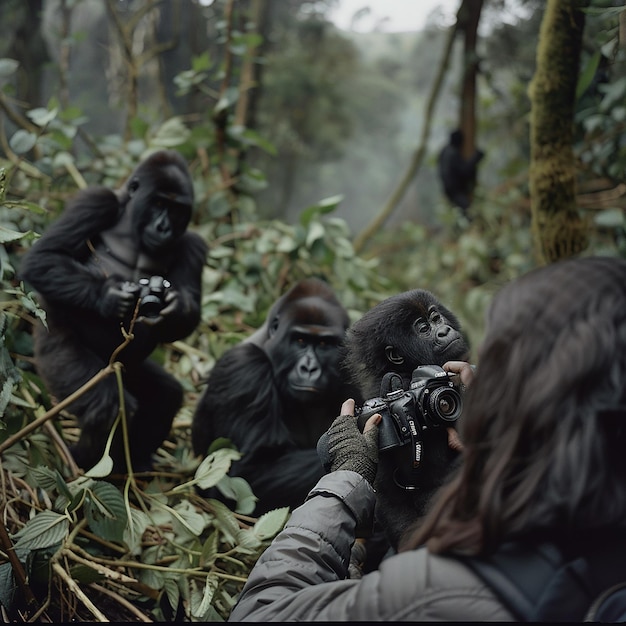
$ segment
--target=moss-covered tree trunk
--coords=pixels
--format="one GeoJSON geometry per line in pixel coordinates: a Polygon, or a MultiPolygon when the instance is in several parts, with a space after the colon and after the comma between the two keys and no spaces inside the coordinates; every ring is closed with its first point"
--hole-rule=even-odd
{"type": "Polygon", "coordinates": [[[539,263],[548,263],[578,254],[587,246],[588,223],[578,212],[576,204],[576,166],[572,147],[575,98],[585,17],[581,9],[589,6],[590,0],[548,0],[541,26],[537,51],[537,68],[529,90],[531,102],[531,154],[530,183],[532,226],[536,256],[539,263]]]}

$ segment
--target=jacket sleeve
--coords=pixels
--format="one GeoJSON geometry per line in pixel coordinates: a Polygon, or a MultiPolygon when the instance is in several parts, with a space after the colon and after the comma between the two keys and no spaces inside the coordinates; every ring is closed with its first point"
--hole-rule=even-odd
{"type": "Polygon", "coordinates": [[[432,555],[424,548],[395,555],[383,561],[379,570],[367,574],[360,579],[347,579],[350,551],[358,528],[369,524],[374,506],[375,495],[373,489],[359,474],[349,471],[335,471],[321,478],[304,504],[295,510],[286,526],[262,555],[252,571],[228,621],[358,621],[363,622],[386,621],[511,621],[512,617],[482,581],[457,559],[432,555]]]}
{"type": "Polygon", "coordinates": [[[375,494],[368,482],[354,471],[337,471],[322,477],[310,493],[305,503],[294,510],[286,526],[262,555],[252,571],[238,601],[230,616],[229,621],[269,621],[291,619],[315,620],[330,599],[347,586],[358,584],[358,580],[346,580],[351,550],[357,528],[370,526],[374,508],[375,494]]]}

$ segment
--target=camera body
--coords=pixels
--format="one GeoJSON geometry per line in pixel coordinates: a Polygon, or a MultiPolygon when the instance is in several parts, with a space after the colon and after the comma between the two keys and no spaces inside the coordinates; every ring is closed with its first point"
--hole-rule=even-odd
{"type": "Polygon", "coordinates": [[[460,417],[463,405],[462,396],[450,379],[448,372],[435,365],[418,366],[413,372],[409,390],[400,389],[388,392],[382,397],[373,398],[364,402],[362,407],[355,411],[359,428],[362,432],[368,418],[377,413],[381,414],[382,420],[379,426],[379,450],[386,450],[412,444],[415,448],[415,456],[418,457],[418,448],[422,431],[442,426],[452,426],[460,417]]]}
{"type": "Polygon", "coordinates": [[[136,283],[127,281],[122,284],[122,289],[127,292],[132,293],[139,301],[138,316],[150,318],[158,317],[165,304],[165,296],[171,285],[169,281],[161,276],[156,275],[149,278],[142,278],[136,283]]]}

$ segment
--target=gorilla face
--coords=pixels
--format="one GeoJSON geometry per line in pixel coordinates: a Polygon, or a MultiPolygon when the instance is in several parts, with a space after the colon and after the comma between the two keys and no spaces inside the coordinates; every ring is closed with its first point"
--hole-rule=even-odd
{"type": "Polygon", "coordinates": [[[386,373],[393,372],[400,374],[407,385],[410,380],[413,370],[420,365],[441,365],[450,360],[467,360],[469,356],[469,347],[461,331],[460,323],[454,314],[441,304],[431,292],[416,289],[389,298],[375,306],[356,322],[348,332],[346,343],[346,354],[342,364],[355,384],[359,387],[366,398],[379,395],[381,381],[386,373]]]}

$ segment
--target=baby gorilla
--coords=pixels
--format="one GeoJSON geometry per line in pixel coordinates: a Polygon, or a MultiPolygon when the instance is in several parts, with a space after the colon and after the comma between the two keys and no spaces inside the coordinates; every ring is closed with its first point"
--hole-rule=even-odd
{"type": "MultiPolygon", "coordinates": [[[[457,318],[429,291],[416,289],[390,297],[369,310],[349,329],[343,350],[342,365],[348,378],[359,390],[362,396],[357,403],[384,396],[394,390],[400,394],[409,390],[415,369],[421,366],[436,366],[420,373],[421,382],[448,390],[447,376],[439,368],[449,361],[466,361],[469,357],[469,348],[457,318]]],[[[444,419],[442,424],[432,424],[419,430],[416,440],[420,447],[417,463],[415,442],[382,450],[379,442],[379,460],[375,483],[377,494],[376,517],[392,546],[396,549],[402,536],[425,512],[431,497],[448,478],[459,456],[458,438],[452,425],[446,427],[444,419]]],[[[385,427],[382,423],[379,427],[379,436],[385,427]]],[[[376,556],[370,553],[369,558],[376,560],[376,556]]],[[[458,396],[452,393],[453,400],[458,396]]]]}

